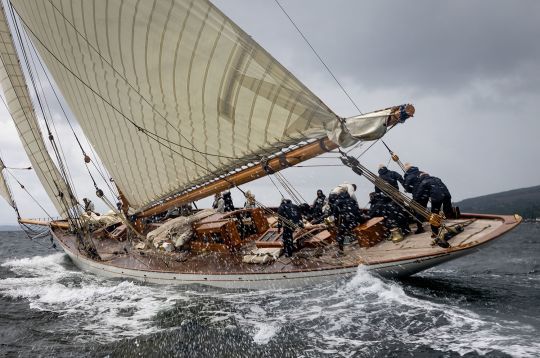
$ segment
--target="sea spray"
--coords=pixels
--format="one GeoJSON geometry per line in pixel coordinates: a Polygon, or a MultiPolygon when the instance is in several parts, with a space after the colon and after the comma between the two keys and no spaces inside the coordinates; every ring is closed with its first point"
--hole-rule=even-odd
{"type": "Polygon", "coordinates": [[[534,339],[536,331],[526,324],[475,313],[449,300],[429,300],[406,293],[401,283],[381,279],[370,274],[360,267],[354,278],[316,285],[301,289],[242,291],[211,290],[194,287],[174,287],[145,285],[126,281],[107,280],[77,270],[63,254],[56,254],[6,261],[1,265],[13,274],[0,280],[0,294],[14,299],[21,298],[28,301],[32,310],[55,312],[62,319],[57,331],[69,333],[79,342],[114,342],[122,339],[150,337],[160,334],[174,335],[182,327],[191,327],[191,322],[224,335],[239,331],[250,336],[253,344],[268,349],[288,342],[302,348],[305,355],[328,354],[347,356],[407,349],[411,352],[428,348],[438,352],[473,353],[486,354],[495,351],[522,356],[535,356],[540,347],[534,339]]]}

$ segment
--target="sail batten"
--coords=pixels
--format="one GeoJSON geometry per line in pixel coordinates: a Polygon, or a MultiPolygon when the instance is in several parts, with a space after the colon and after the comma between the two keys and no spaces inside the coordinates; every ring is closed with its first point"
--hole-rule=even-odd
{"type": "Polygon", "coordinates": [[[298,80],[209,1],[174,0],[169,2],[125,1],[120,2],[68,0],[27,1],[13,0],[13,4],[37,49],[84,131],[125,196],[135,209],[144,207],[168,195],[191,187],[253,161],[255,154],[274,153],[280,149],[310,138],[320,138],[333,126],[338,117],[298,80]]]}

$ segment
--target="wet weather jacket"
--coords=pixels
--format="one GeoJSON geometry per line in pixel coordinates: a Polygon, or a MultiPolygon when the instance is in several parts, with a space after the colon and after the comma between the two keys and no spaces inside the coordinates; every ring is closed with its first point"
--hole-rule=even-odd
{"type": "Polygon", "coordinates": [[[421,173],[418,167],[411,167],[405,172],[404,177],[403,186],[406,192],[413,193],[414,193],[416,187],[419,183],[420,181],[420,175],[421,173]]]}
{"type": "MultiPolygon", "coordinates": [[[[387,167],[383,167],[378,170],[379,177],[394,187],[399,190],[398,181],[403,187],[404,183],[404,178],[398,173],[394,171],[389,170],[387,167]]],[[[375,187],[375,192],[380,194],[381,190],[377,187],[375,187]]]]}

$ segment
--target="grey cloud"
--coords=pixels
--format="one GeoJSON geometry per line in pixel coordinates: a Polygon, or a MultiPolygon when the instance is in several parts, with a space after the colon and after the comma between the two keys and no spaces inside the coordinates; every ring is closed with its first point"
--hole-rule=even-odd
{"type": "MultiPolygon", "coordinates": [[[[282,1],[283,5],[315,47],[340,78],[352,79],[362,85],[371,88],[408,85],[439,93],[459,90],[478,79],[497,77],[504,78],[531,73],[537,76],[527,76],[529,85],[538,90],[538,82],[540,49],[538,39],[540,35],[540,3],[533,1],[510,2],[506,1],[425,1],[333,1],[282,1]]],[[[232,17],[250,27],[255,38],[272,47],[277,47],[277,53],[285,57],[295,56],[294,60],[309,66],[309,71],[322,71],[322,67],[317,62],[273,1],[243,2],[215,1],[217,5],[229,10],[232,17]]]]}

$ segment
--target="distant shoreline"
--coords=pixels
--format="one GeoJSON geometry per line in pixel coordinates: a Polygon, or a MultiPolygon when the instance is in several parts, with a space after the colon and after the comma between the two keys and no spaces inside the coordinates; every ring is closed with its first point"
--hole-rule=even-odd
{"type": "Polygon", "coordinates": [[[0,231],[6,232],[7,231],[21,231],[22,229],[17,225],[0,225],[0,231]]]}

